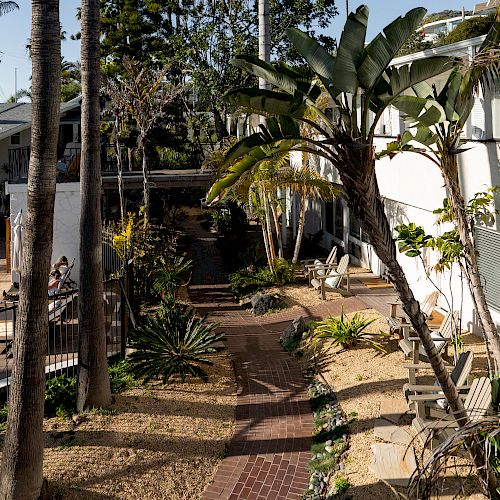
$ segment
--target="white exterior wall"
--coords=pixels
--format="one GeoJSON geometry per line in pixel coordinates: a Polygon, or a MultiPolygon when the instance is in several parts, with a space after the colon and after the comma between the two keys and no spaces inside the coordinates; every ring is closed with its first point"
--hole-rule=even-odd
{"type": "MultiPolygon", "coordinates": [[[[78,282],[79,269],[80,265],[79,260],[80,231],[79,227],[80,221],[80,183],[76,182],[70,183],[58,183],[57,187],[54,210],[54,234],[53,241],[52,264],[61,256],[65,255],[71,263],[75,257],[75,263],[72,273],[72,279],[78,282]]],[[[12,222],[22,209],[25,222],[26,219],[27,201],[27,184],[7,184],[7,191],[10,196],[10,215],[12,222]]]]}

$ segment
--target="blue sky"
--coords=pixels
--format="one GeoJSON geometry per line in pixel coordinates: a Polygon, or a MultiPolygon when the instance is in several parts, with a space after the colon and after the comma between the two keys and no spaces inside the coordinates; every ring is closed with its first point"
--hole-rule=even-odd
{"type": "MultiPolygon", "coordinates": [[[[8,96],[14,94],[15,70],[17,66],[18,80],[18,88],[25,88],[29,86],[29,79],[31,72],[31,65],[26,53],[25,46],[30,33],[31,5],[30,0],[17,0],[20,7],[20,11],[15,11],[0,17],[0,89],[0,102],[4,102],[8,96]]],[[[350,10],[354,10],[359,4],[366,3],[370,8],[370,18],[368,36],[368,41],[394,18],[417,6],[427,7],[429,13],[447,9],[453,9],[460,10],[463,6],[468,10],[472,10],[474,3],[469,0],[467,4],[458,0],[398,0],[367,0],[354,2],[350,0],[349,5],[350,10]]],[[[69,35],[78,31],[79,27],[75,17],[77,7],[81,4],[79,0],[61,0],[61,21],[63,28],[68,34],[68,39],[61,44],[64,57],[69,61],[79,60],[79,46],[78,42],[70,40],[69,35]]],[[[324,33],[339,37],[345,18],[345,0],[337,0],[340,15],[333,19],[330,27],[324,33]]]]}

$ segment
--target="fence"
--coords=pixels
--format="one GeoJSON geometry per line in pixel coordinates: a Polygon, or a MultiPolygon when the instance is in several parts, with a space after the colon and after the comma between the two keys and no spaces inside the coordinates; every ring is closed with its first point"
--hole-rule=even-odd
{"type": "MultiPolygon", "coordinates": [[[[78,289],[60,293],[48,299],[48,314],[49,324],[47,334],[47,348],[45,368],[46,377],[50,378],[63,373],[69,376],[76,375],[78,363],[78,336],[79,332],[78,315],[78,289]]],[[[107,356],[125,356],[129,321],[129,303],[126,294],[127,285],[123,279],[109,279],[104,282],[104,291],[103,296],[105,329],[107,341],[107,356]]],[[[13,343],[16,333],[17,302],[5,302],[0,302],[0,393],[4,399],[8,394],[13,365],[13,343]]]]}

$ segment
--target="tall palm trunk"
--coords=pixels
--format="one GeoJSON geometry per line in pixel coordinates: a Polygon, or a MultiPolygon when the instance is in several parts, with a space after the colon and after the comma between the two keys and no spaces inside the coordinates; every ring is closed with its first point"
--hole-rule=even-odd
{"type": "MultiPolygon", "coordinates": [[[[377,255],[385,265],[402,303],[403,308],[420,340],[436,377],[455,417],[459,426],[464,426],[468,422],[468,418],[457,390],[432,339],[419,303],[414,297],[401,267],[397,261],[396,250],[390,226],[381,199],[375,172],[374,166],[368,172],[364,169],[359,168],[359,158],[355,158],[352,164],[357,166],[350,169],[350,176],[345,172],[339,172],[350,207],[358,219],[362,228],[369,237],[377,255]]],[[[472,441],[465,443],[481,480],[491,492],[496,490],[496,477],[485,464],[484,452],[478,442],[472,441]]]]}
{"type": "Polygon", "coordinates": [[[47,282],[52,252],[53,222],[55,191],[58,131],[60,103],[60,29],[58,0],[32,0],[31,58],[32,62],[32,111],[31,150],[28,176],[27,211],[23,245],[23,261],[21,273],[19,305],[14,346],[14,367],[11,381],[7,427],[0,473],[0,499],[36,500],[40,497],[42,487],[43,437],[42,430],[44,406],[45,376],[45,358],[47,346],[48,319],[47,282]]]}
{"type": "Polygon", "coordinates": [[[294,252],[292,260],[293,264],[297,263],[299,256],[300,248],[304,230],[305,222],[306,205],[307,201],[307,197],[305,193],[301,194],[301,202],[297,235],[296,239],[294,252]]]}
{"type": "Polygon", "coordinates": [[[99,135],[100,113],[99,99],[100,85],[99,36],[99,0],[82,0],[81,9],[81,64],[82,86],[82,149],[80,173],[81,209],[80,232],[81,236],[80,249],[79,340],[79,360],[77,398],[77,407],[79,411],[94,407],[105,407],[111,403],[111,395],[107,361],[107,351],[104,312],[102,270],[102,246],[100,144],[99,135]]]}
{"type": "Polygon", "coordinates": [[[283,244],[281,230],[279,223],[279,220],[276,208],[274,204],[270,203],[271,212],[275,229],[277,237],[278,247],[278,256],[279,258],[283,258],[283,244]]]}
{"type": "Polygon", "coordinates": [[[271,269],[274,269],[274,262],[276,259],[276,254],[272,229],[271,217],[270,210],[270,206],[267,194],[264,188],[262,188],[262,194],[264,206],[265,218],[266,231],[269,244],[270,254],[273,265],[271,269]]]}
{"type": "Polygon", "coordinates": [[[495,371],[498,375],[500,368],[500,339],[489,309],[484,292],[478,267],[475,245],[472,239],[473,235],[465,210],[465,203],[461,193],[458,178],[458,168],[456,156],[447,156],[441,160],[442,166],[441,170],[447,191],[450,205],[464,252],[465,267],[466,267],[470,292],[476,305],[479,320],[485,337],[485,341],[488,345],[493,357],[495,371]]]}

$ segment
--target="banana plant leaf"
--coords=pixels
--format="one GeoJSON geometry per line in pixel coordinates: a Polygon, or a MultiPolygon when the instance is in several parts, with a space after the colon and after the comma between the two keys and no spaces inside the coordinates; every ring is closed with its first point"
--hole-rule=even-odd
{"type": "Polygon", "coordinates": [[[268,90],[253,88],[240,88],[229,92],[224,96],[224,100],[232,106],[238,108],[242,108],[251,112],[262,115],[281,115],[288,116],[301,119],[309,108],[305,101],[305,95],[298,91],[292,96],[282,93],[268,90]]]}
{"type": "Polygon", "coordinates": [[[407,121],[418,125],[431,126],[446,121],[446,113],[440,104],[435,100],[427,99],[414,96],[409,96],[403,95],[395,99],[393,103],[399,110],[403,112],[407,121]]]}
{"type": "Polygon", "coordinates": [[[381,77],[390,62],[395,56],[408,37],[413,34],[418,27],[426,12],[425,8],[416,8],[411,10],[403,17],[399,17],[391,23],[383,30],[384,34],[380,33],[373,40],[365,49],[365,56],[358,70],[358,79],[361,85],[365,90],[370,91],[381,77]]]}

